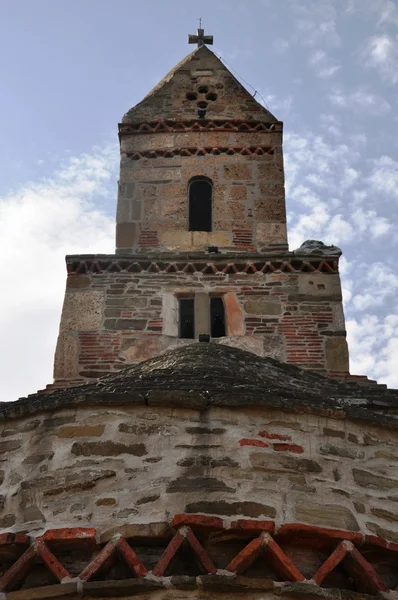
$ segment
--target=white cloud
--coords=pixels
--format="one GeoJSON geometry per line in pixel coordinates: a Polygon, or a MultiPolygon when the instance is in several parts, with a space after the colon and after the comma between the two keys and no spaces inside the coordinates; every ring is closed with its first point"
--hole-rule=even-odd
{"type": "Polygon", "coordinates": [[[393,388],[398,388],[398,314],[392,313],[382,317],[374,315],[366,315],[361,318],[350,317],[346,321],[347,337],[350,350],[350,372],[356,374],[369,374],[380,383],[384,383],[393,388]]]}
{"type": "Polygon", "coordinates": [[[117,152],[114,146],[95,150],[91,153],[72,158],[48,179],[25,184],[15,191],[0,199],[0,254],[9,258],[2,265],[2,294],[0,298],[0,329],[2,333],[4,355],[1,362],[2,379],[1,400],[14,400],[19,396],[31,393],[51,382],[53,358],[59,323],[66,278],[64,254],[114,251],[114,222],[113,211],[116,193],[115,182],[111,180],[115,173],[117,152]],[[98,205],[105,204],[109,195],[112,195],[112,216],[108,216],[107,211],[98,209],[98,205]]]}
{"type": "Polygon", "coordinates": [[[397,67],[398,61],[398,36],[393,37],[393,36],[386,34],[381,34],[370,37],[364,53],[366,60],[365,64],[378,70],[382,77],[388,82],[394,84],[398,83],[398,71],[397,67]]]}
{"type": "Polygon", "coordinates": [[[371,174],[368,179],[370,184],[379,197],[382,194],[393,197],[398,199],[398,162],[389,156],[385,155],[377,159],[371,160],[372,170],[371,174]]]}
{"type": "Polygon", "coordinates": [[[341,42],[336,25],[337,13],[334,4],[329,0],[315,0],[304,2],[297,0],[292,0],[291,7],[295,16],[295,21],[296,35],[303,44],[311,46],[321,44],[331,46],[339,46],[341,42]]]}
{"type": "Polygon", "coordinates": [[[334,90],[329,96],[329,101],[337,108],[350,110],[360,115],[361,112],[378,115],[388,113],[391,109],[391,105],[386,99],[363,88],[361,88],[353,92],[345,93],[340,90],[334,90]]]}
{"type": "Polygon", "coordinates": [[[328,79],[334,75],[340,70],[340,66],[327,55],[325,51],[318,49],[311,55],[308,62],[314,69],[317,76],[323,79],[328,79]]]}

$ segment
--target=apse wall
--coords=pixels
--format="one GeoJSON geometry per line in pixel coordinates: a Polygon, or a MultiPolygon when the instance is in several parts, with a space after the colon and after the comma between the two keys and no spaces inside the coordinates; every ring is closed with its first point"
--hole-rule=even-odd
{"type": "MultiPolygon", "coordinates": [[[[397,435],[396,431],[339,418],[339,411],[331,411],[330,417],[255,409],[212,408],[203,412],[191,409],[139,405],[105,406],[97,405],[29,415],[1,422],[1,508],[0,527],[4,531],[40,534],[50,528],[75,527],[94,527],[100,536],[109,536],[131,524],[169,523],[176,513],[217,515],[227,521],[242,518],[274,521],[279,524],[297,522],[370,534],[398,542],[398,524],[396,518],[398,471],[397,435]]],[[[184,392],[188,407],[190,393],[184,392]]]]}

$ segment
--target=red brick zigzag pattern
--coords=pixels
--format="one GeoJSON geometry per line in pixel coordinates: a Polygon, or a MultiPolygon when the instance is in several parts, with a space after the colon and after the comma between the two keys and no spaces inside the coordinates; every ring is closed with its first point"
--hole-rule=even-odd
{"type": "Polygon", "coordinates": [[[129,157],[133,160],[139,160],[143,158],[172,158],[176,156],[187,157],[213,155],[217,156],[224,154],[231,156],[235,155],[250,156],[261,156],[265,154],[271,154],[275,153],[272,147],[264,146],[259,146],[255,147],[188,147],[168,149],[160,149],[141,151],[123,151],[122,154],[129,157]]]}
{"type": "MultiPolygon", "coordinates": [[[[218,572],[212,559],[205,550],[194,531],[201,534],[221,535],[225,533],[248,540],[246,546],[227,564],[226,571],[233,575],[243,574],[259,558],[264,560],[264,566],[269,565],[277,575],[280,581],[295,582],[307,582],[320,587],[329,574],[347,558],[345,568],[359,591],[374,594],[389,591],[376,570],[357,548],[365,545],[372,548],[372,556],[377,549],[398,559],[398,544],[361,533],[330,529],[300,524],[284,524],[276,530],[274,522],[245,519],[237,520],[227,524],[220,517],[188,514],[175,515],[171,525],[176,532],[152,571],[152,575],[161,578],[169,571],[178,552],[188,546],[204,574],[217,576],[218,572]],[[308,580],[279,545],[286,541],[308,547],[329,549],[330,555],[308,580]]],[[[11,556],[16,561],[0,578],[0,593],[19,588],[37,562],[43,563],[60,584],[66,584],[72,581],[86,582],[103,578],[109,571],[114,560],[118,558],[126,564],[133,577],[143,579],[151,575],[127,540],[120,535],[115,535],[82,571],[77,579],[73,578],[54,553],[60,549],[71,551],[76,550],[97,551],[96,532],[93,528],[50,529],[31,543],[28,535],[7,533],[0,535],[0,557],[9,562],[11,556]]]]}
{"type": "Polygon", "coordinates": [[[282,123],[264,123],[259,121],[225,120],[198,120],[184,121],[160,120],[160,121],[131,124],[119,124],[119,136],[150,133],[181,132],[248,132],[252,133],[255,132],[280,131],[282,127],[282,123]]]}
{"type": "MultiPolygon", "coordinates": [[[[158,261],[118,259],[114,260],[88,259],[74,261],[69,259],[67,264],[68,274],[77,274],[119,272],[136,273],[147,272],[158,273],[195,273],[212,274],[217,273],[232,274],[240,272],[245,273],[304,272],[320,272],[334,274],[338,272],[338,266],[337,261],[325,260],[320,260],[316,262],[298,259],[291,261],[268,261],[240,263],[229,262],[225,263],[215,263],[206,261],[178,262],[164,262],[158,261]]],[[[149,245],[155,242],[154,232],[147,232],[146,240],[149,245]]],[[[248,236],[242,236],[241,243],[249,244],[250,240],[248,236]]]]}

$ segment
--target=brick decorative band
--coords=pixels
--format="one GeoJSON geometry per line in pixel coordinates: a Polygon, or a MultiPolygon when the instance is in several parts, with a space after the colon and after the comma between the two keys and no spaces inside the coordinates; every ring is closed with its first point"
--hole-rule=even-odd
{"type": "MultiPolygon", "coordinates": [[[[37,587],[37,579],[33,578],[36,598],[57,598],[68,594],[66,586],[77,585],[77,590],[89,593],[91,589],[116,588],[138,592],[179,586],[180,575],[185,572],[187,564],[191,565],[190,588],[202,587],[216,591],[280,590],[282,585],[290,585],[290,592],[298,591],[316,597],[325,597],[320,589],[325,581],[329,597],[346,598],[339,590],[354,590],[376,596],[389,591],[388,581],[393,580],[398,561],[398,545],[372,535],[295,523],[278,526],[271,520],[239,519],[226,522],[221,517],[192,514],[177,514],[169,525],[165,523],[131,525],[120,527],[124,532],[130,529],[132,534],[119,535],[115,529],[112,535],[106,533],[98,538],[102,541],[97,545],[96,529],[90,528],[50,529],[32,541],[29,535],[6,533],[0,535],[0,560],[3,574],[0,580],[0,592],[4,593],[24,586],[20,594],[11,594],[14,600],[30,598],[26,591],[29,587],[29,573],[40,562],[49,573],[50,582],[56,580],[62,585],[50,586],[44,576],[44,588],[37,587]],[[113,579],[109,575],[116,561],[124,563],[124,577],[113,579]],[[145,564],[149,559],[145,549],[141,558],[142,547],[146,542],[151,548],[150,556],[156,556],[155,563],[145,564]],[[69,570],[75,571],[74,555],[78,557],[78,575],[73,578],[69,570]],[[330,589],[330,578],[338,570],[335,589],[330,589]],[[256,575],[252,575],[250,569],[257,560],[256,575]]],[[[349,591],[349,598],[355,597],[355,592],[349,591]]]]}
{"type": "MultiPolygon", "coordinates": [[[[176,262],[164,262],[160,259],[152,261],[148,258],[138,259],[103,259],[99,258],[74,260],[73,257],[67,257],[67,270],[69,274],[103,273],[118,272],[139,273],[143,272],[156,273],[198,273],[209,274],[222,273],[226,274],[245,273],[261,273],[265,274],[279,272],[320,272],[328,274],[338,274],[338,262],[334,260],[311,260],[295,259],[283,261],[279,260],[261,261],[256,262],[220,261],[197,260],[176,262]]],[[[146,246],[155,245],[155,238],[148,238],[146,246]]],[[[246,238],[239,243],[246,246],[251,242],[246,238]]]]}
{"type": "Polygon", "coordinates": [[[119,124],[119,135],[120,137],[138,134],[152,133],[183,132],[250,132],[248,133],[275,131],[282,131],[282,122],[266,123],[260,121],[226,120],[203,120],[176,121],[172,120],[164,120],[147,122],[130,124],[119,124]]]}
{"type": "Polygon", "coordinates": [[[161,149],[142,151],[123,151],[122,154],[128,156],[134,160],[139,160],[143,158],[172,158],[176,156],[185,157],[212,155],[218,155],[225,154],[230,156],[234,155],[251,156],[255,155],[260,156],[267,154],[273,155],[274,149],[268,146],[258,146],[256,147],[204,147],[198,148],[192,147],[188,147],[168,149],[161,149]]]}

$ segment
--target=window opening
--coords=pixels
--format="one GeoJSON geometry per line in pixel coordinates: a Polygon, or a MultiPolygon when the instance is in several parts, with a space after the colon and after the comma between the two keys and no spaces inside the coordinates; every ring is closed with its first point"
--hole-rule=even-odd
{"type": "Polygon", "coordinates": [[[211,337],[223,337],[226,335],[225,326],[225,312],[224,305],[222,297],[210,297],[210,309],[211,331],[211,337]]]}
{"type": "Polygon", "coordinates": [[[180,309],[179,313],[180,317],[179,330],[179,337],[187,339],[194,339],[195,335],[194,318],[194,298],[181,298],[179,302],[179,307],[180,309]]]}
{"type": "Polygon", "coordinates": [[[212,231],[212,186],[210,182],[202,179],[192,181],[189,187],[189,231],[212,231]]]}

